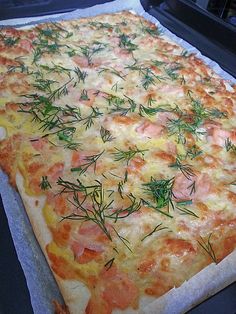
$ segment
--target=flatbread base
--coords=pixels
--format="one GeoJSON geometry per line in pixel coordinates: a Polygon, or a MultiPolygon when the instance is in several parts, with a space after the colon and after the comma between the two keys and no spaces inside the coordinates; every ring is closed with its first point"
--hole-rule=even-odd
{"type": "MultiPolygon", "coordinates": [[[[217,265],[213,264],[209,265],[189,280],[177,288],[172,289],[164,295],[158,299],[151,297],[142,297],[140,301],[140,309],[136,311],[130,308],[123,311],[114,309],[113,314],[131,314],[135,313],[150,314],[176,314],[183,313],[187,311],[232,283],[236,281],[236,249],[217,265]]],[[[49,244],[52,239],[50,232],[44,220],[42,212],[45,202],[45,197],[33,197],[26,194],[24,187],[24,180],[19,171],[16,176],[16,181],[17,187],[22,199],[28,216],[32,225],[35,235],[48,262],[51,265],[44,247],[49,244]]],[[[56,280],[66,303],[70,309],[70,314],[83,314],[90,296],[88,288],[81,282],[73,280],[63,280],[54,274],[56,280]]]]}

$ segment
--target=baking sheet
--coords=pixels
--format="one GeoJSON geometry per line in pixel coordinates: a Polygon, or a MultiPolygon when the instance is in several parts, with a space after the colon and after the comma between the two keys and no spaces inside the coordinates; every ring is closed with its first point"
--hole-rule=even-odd
{"type": "MultiPolygon", "coordinates": [[[[0,171],[0,191],[17,254],[25,275],[30,294],[33,310],[35,314],[46,314],[53,313],[52,299],[63,301],[57,286],[43,254],[35,238],[30,224],[19,195],[15,191],[8,183],[7,176],[0,171]]],[[[117,0],[115,1],[85,9],[81,9],[65,14],[59,14],[48,17],[48,16],[33,18],[28,18],[0,21],[0,25],[4,25],[21,27],[27,25],[33,25],[39,22],[46,22],[51,21],[66,20],[75,18],[92,16],[105,13],[112,13],[124,10],[131,10],[154,23],[163,30],[164,34],[179,44],[185,49],[196,54],[200,58],[204,60],[214,71],[225,79],[230,81],[236,84],[236,80],[231,76],[220,68],[215,62],[206,57],[202,56],[200,52],[185,41],[179,38],[170,32],[164,27],[152,16],[146,13],[138,0],[117,0]]]]}

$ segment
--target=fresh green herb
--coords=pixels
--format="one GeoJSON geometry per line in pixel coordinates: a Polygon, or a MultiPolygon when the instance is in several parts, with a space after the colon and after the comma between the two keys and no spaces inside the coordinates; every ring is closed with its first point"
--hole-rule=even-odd
{"type": "Polygon", "coordinates": [[[88,75],[87,72],[83,71],[81,71],[79,67],[77,67],[74,69],[74,73],[77,75],[79,84],[81,80],[83,83],[85,83],[85,79],[87,76],[88,75]]]}
{"type": "Polygon", "coordinates": [[[202,135],[206,133],[197,129],[198,127],[199,126],[194,123],[191,123],[187,121],[187,117],[185,116],[174,119],[170,119],[168,123],[167,124],[167,128],[171,136],[172,135],[177,135],[177,142],[180,143],[185,144],[186,142],[186,133],[190,133],[196,136],[198,139],[199,135],[202,135]]]}
{"type": "Polygon", "coordinates": [[[128,51],[130,53],[137,49],[138,47],[137,45],[132,43],[130,37],[123,33],[119,36],[120,43],[119,41],[119,47],[124,49],[128,51]]]}
{"type": "Polygon", "coordinates": [[[96,119],[100,116],[104,114],[100,112],[98,108],[91,107],[92,111],[91,114],[90,114],[85,118],[83,118],[84,124],[86,126],[86,130],[91,127],[94,123],[94,119],[96,119]]]}
{"type": "Polygon", "coordinates": [[[193,201],[192,203],[192,200],[185,200],[183,201],[176,201],[176,203],[179,207],[180,206],[192,205],[193,201]]]}
{"type": "MultiPolygon", "coordinates": [[[[95,223],[105,234],[110,241],[112,241],[111,235],[106,225],[106,211],[110,209],[113,202],[105,203],[104,198],[104,191],[102,185],[99,181],[96,181],[98,184],[94,186],[94,188],[89,187],[90,191],[88,193],[87,187],[84,187],[85,191],[85,195],[81,196],[76,192],[74,192],[73,199],[70,203],[76,208],[76,212],[66,216],[62,217],[63,221],[65,219],[83,221],[91,221],[95,223]]],[[[71,188],[74,188],[73,184],[71,188]]]]}
{"type": "Polygon", "coordinates": [[[168,229],[168,227],[162,227],[162,223],[159,224],[149,233],[142,238],[141,241],[143,241],[148,237],[152,235],[156,232],[163,230],[168,229]]]}
{"type": "Polygon", "coordinates": [[[180,64],[176,63],[172,64],[170,65],[172,66],[166,67],[165,68],[165,72],[169,77],[172,80],[176,80],[179,78],[179,74],[176,72],[184,67],[180,64]]]}
{"type": "Polygon", "coordinates": [[[128,180],[128,172],[126,168],[124,179],[124,183],[126,183],[128,180]]]}
{"type": "Polygon", "coordinates": [[[115,138],[113,137],[112,136],[112,135],[110,131],[106,129],[102,126],[101,125],[100,133],[102,140],[104,143],[107,142],[109,142],[113,140],[115,138]]]}
{"type": "Polygon", "coordinates": [[[71,57],[75,56],[77,53],[75,49],[71,48],[67,51],[68,56],[71,57]]]}
{"type": "Polygon", "coordinates": [[[105,97],[104,95],[104,97],[107,101],[109,106],[113,106],[118,108],[125,104],[125,99],[121,98],[117,96],[111,95],[113,94],[109,94],[105,97]]]}
{"type": "Polygon", "coordinates": [[[91,46],[81,46],[80,49],[81,52],[86,58],[89,66],[90,65],[92,64],[92,58],[93,56],[106,48],[107,44],[102,43],[95,41],[94,41],[91,46]]]}
{"type": "Polygon", "coordinates": [[[115,257],[111,258],[104,266],[106,269],[107,272],[112,266],[115,259],[115,257]]]}
{"type": "Polygon", "coordinates": [[[129,148],[130,149],[126,151],[115,148],[116,150],[115,154],[114,152],[113,154],[115,158],[113,159],[116,161],[126,161],[128,166],[131,159],[133,159],[137,154],[141,154],[143,158],[144,154],[144,152],[148,151],[146,150],[139,150],[136,146],[133,150],[130,146],[129,148]]]}
{"type": "Polygon", "coordinates": [[[51,131],[52,130],[56,130],[52,133],[46,134],[43,136],[47,136],[63,131],[69,127],[69,125],[75,122],[81,121],[80,111],[67,105],[65,108],[54,106],[48,98],[44,96],[40,96],[37,94],[32,94],[28,95],[22,95],[30,100],[25,103],[19,104],[19,112],[27,113],[33,115],[33,120],[39,123],[41,129],[44,131],[47,129],[51,131]]]}
{"type": "Polygon", "coordinates": [[[62,189],[60,192],[60,194],[65,193],[72,193],[77,194],[75,193],[80,192],[84,193],[85,196],[89,195],[94,191],[101,188],[101,186],[100,182],[96,182],[97,184],[89,186],[87,186],[83,185],[81,181],[78,178],[76,182],[76,183],[64,180],[60,176],[57,182],[57,183],[62,189]]]}
{"type": "Polygon", "coordinates": [[[147,103],[149,107],[153,105],[152,104],[156,102],[156,100],[151,97],[153,96],[149,96],[147,103]]]}
{"type": "Polygon", "coordinates": [[[83,159],[87,162],[78,167],[72,168],[71,169],[72,172],[78,172],[80,176],[81,175],[87,171],[89,167],[93,165],[94,169],[94,173],[96,170],[96,165],[97,161],[101,156],[104,152],[103,150],[101,153],[89,156],[87,156],[83,159]]]}
{"type": "Polygon", "coordinates": [[[147,183],[143,184],[145,192],[149,195],[150,195],[155,205],[153,206],[157,209],[158,209],[162,208],[170,204],[171,204],[173,208],[172,198],[173,194],[172,190],[174,182],[174,178],[168,179],[162,179],[158,180],[151,177],[151,181],[147,183]]]}
{"type": "Polygon", "coordinates": [[[109,24],[110,23],[105,23],[94,21],[90,22],[89,24],[97,29],[109,29],[109,30],[113,28],[113,25],[109,24]]]}
{"type": "Polygon", "coordinates": [[[14,73],[19,71],[20,73],[24,73],[29,74],[29,68],[23,63],[18,64],[20,65],[13,66],[9,66],[8,69],[7,73],[11,73],[15,72],[14,73]]]}
{"type": "Polygon", "coordinates": [[[132,254],[132,251],[130,247],[129,246],[130,243],[129,240],[128,240],[119,234],[114,227],[112,227],[118,237],[121,241],[127,248],[132,254]]]}
{"type": "Polygon", "coordinates": [[[156,26],[146,26],[146,25],[144,26],[143,24],[142,31],[148,34],[153,37],[157,37],[161,35],[161,33],[156,26]]]}
{"type": "Polygon", "coordinates": [[[187,50],[183,49],[185,50],[182,50],[181,55],[182,57],[187,58],[191,55],[190,54],[187,50]]]}
{"type": "Polygon", "coordinates": [[[199,216],[197,214],[190,210],[184,207],[176,207],[181,213],[182,215],[186,215],[195,216],[193,217],[199,218],[199,216]]]}
{"type": "Polygon", "coordinates": [[[198,243],[209,256],[210,256],[214,263],[217,263],[217,259],[212,245],[210,241],[212,234],[213,233],[211,233],[208,238],[206,242],[200,235],[200,237],[201,241],[197,241],[198,243]]]}
{"type": "Polygon", "coordinates": [[[166,64],[167,63],[163,61],[153,60],[152,59],[152,63],[157,67],[159,67],[166,64]]]}
{"type": "Polygon", "coordinates": [[[116,93],[118,90],[118,82],[116,82],[111,88],[112,91],[113,89],[116,93]]]}
{"type": "Polygon", "coordinates": [[[61,98],[63,96],[68,95],[68,90],[67,88],[69,84],[70,84],[73,79],[72,77],[70,80],[69,80],[64,84],[55,90],[51,92],[48,96],[48,100],[51,101],[55,101],[57,99],[61,98]]]}
{"type": "Polygon", "coordinates": [[[100,74],[104,72],[108,72],[122,79],[123,80],[125,80],[125,75],[124,75],[120,72],[116,70],[116,69],[112,67],[110,68],[101,67],[98,72],[100,74]]]}
{"type": "Polygon", "coordinates": [[[53,66],[51,67],[47,65],[40,65],[40,67],[44,70],[48,72],[46,73],[57,73],[61,74],[62,73],[66,74],[70,79],[71,77],[71,69],[63,67],[54,63],[52,63],[53,66]]]}
{"type": "Polygon", "coordinates": [[[198,149],[199,148],[195,145],[193,145],[193,146],[189,148],[186,152],[186,156],[185,158],[191,157],[189,158],[192,160],[197,157],[203,153],[202,150],[198,149]]]}
{"type": "Polygon", "coordinates": [[[80,96],[80,100],[89,101],[90,100],[88,96],[88,92],[84,89],[83,89],[80,96]]]}
{"type": "Polygon", "coordinates": [[[1,35],[2,39],[3,37],[3,41],[5,45],[6,46],[11,47],[18,43],[20,39],[20,37],[15,38],[11,37],[9,37],[1,35]]]}
{"type": "Polygon", "coordinates": [[[178,159],[180,158],[176,158],[176,159],[175,163],[170,164],[169,167],[174,168],[180,170],[185,177],[189,180],[191,180],[191,177],[195,175],[189,164],[182,164],[180,160],[178,159]]]}
{"type": "Polygon", "coordinates": [[[41,91],[45,92],[49,94],[52,93],[51,85],[55,84],[56,82],[57,84],[57,81],[46,79],[36,79],[34,84],[33,85],[35,88],[41,91]]]}
{"type": "Polygon", "coordinates": [[[73,137],[74,131],[75,133],[76,129],[75,127],[68,127],[66,128],[65,128],[57,133],[58,139],[61,140],[68,142],[72,142],[71,141],[73,137]]]}
{"type": "Polygon", "coordinates": [[[111,108],[110,113],[118,113],[123,116],[128,114],[130,112],[134,112],[137,106],[137,104],[132,99],[127,96],[123,95],[127,98],[128,102],[128,107],[125,107],[119,104],[123,104],[125,103],[125,99],[122,99],[115,96],[111,98],[113,99],[109,101],[109,102],[113,104],[113,108],[111,108]]]}
{"type": "Polygon", "coordinates": [[[72,150],[77,150],[78,148],[81,144],[79,143],[70,142],[70,143],[65,144],[64,147],[65,148],[72,150]]]}
{"type": "Polygon", "coordinates": [[[73,134],[75,133],[76,129],[75,127],[67,127],[62,130],[58,132],[57,133],[58,139],[62,141],[65,141],[67,144],[64,145],[64,148],[67,148],[73,150],[77,150],[77,148],[82,144],[73,142],[73,134]]]}
{"type": "Polygon", "coordinates": [[[52,24],[54,27],[54,29],[58,32],[56,33],[60,33],[57,35],[65,39],[69,38],[73,36],[73,32],[70,32],[64,28],[58,23],[54,22],[52,22],[52,24]],[[64,33],[65,35],[65,36],[63,35],[64,33]]]}
{"type": "Polygon", "coordinates": [[[148,89],[150,85],[155,85],[155,77],[156,77],[153,73],[149,68],[146,68],[144,71],[143,77],[142,80],[142,85],[146,91],[148,89]]]}
{"type": "Polygon", "coordinates": [[[47,176],[42,176],[42,180],[40,184],[39,185],[42,190],[46,190],[50,188],[52,188],[50,183],[49,182],[47,178],[47,176]]]}
{"type": "Polygon", "coordinates": [[[232,151],[234,153],[236,153],[236,144],[235,146],[229,138],[228,137],[225,141],[225,147],[227,152],[232,151]]]}
{"type": "Polygon", "coordinates": [[[156,80],[160,81],[165,79],[166,78],[157,75],[152,71],[150,67],[146,67],[142,65],[138,65],[137,62],[137,60],[135,60],[134,64],[125,67],[127,68],[134,71],[138,71],[140,76],[141,76],[141,82],[144,89],[146,90],[148,89],[150,85],[154,85],[156,84],[156,80]]]}
{"type": "Polygon", "coordinates": [[[140,116],[144,116],[145,113],[148,116],[153,116],[157,114],[155,113],[162,112],[170,112],[171,110],[168,106],[164,107],[166,106],[161,107],[163,106],[151,107],[146,107],[142,105],[140,105],[139,108],[139,114],[140,116]]]}
{"type": "Polygon", "coordinates": [[[124,182],[122,181],[118,183],[118,192],[123,200],[124,197],[123,194],[123,188],[124,182]]]}
{"type": "Polygon", "coordinates": [[[125,196],[130,200],[130,204],[128,207],[115,210],[115,211],[105,217],[108,217],[109,219],[113,219],[115,223],[120,219],[123,219],[129,216],[134,213],[139,211],[141,207],[141,201],[137,201],[137,199],[130,193],[130,194],[125,196]]]}
{"type": "Polygon", "coordinates": [[[196,192],[196,184],[194,180],[187,188],[190,189],[190,195],[191,195],[196,192]]]}
{"type": "MultiPolygon", "coordinates": [[[[148,200],[141,199],[141,201],[144,207],[145,206],[149,208],[152,208],[153,209],[159,213],[161,213],[161,214],[170,218],[173,218],[173,216],[167,212],[164,211],[159,208],[151,203],[152,202],[146,201],[148,200]]],[[[170,202],[173,208],[172,199],[170,202]]],[[[169,207],[169,204],[168,205],[169,207]]]]}

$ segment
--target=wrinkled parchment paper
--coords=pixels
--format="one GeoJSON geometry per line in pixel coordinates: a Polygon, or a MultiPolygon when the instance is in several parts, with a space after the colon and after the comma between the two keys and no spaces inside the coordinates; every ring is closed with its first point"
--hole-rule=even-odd
{"type": "MultiPolygon", "coordinates": [[[[62,302],[62,297],[44,256],[35,237],[23,205],[18,193],[9,185],[7,176],[0,171],[0,192],[3,202],[12,236],[18,257],[24,272],[29,290],[33,310],[35,314],[49,314],[53,313],[52,298],[62,302]]],[[[167,36],[182,46],[190,52],[194,53],[213,69],[218,74],[222,77],[236,84],[236,79],[221,69],[215,62],[204,56],[195,48],[182,39],[177,37],[160,24],[157,19],[145,12],[139,0],[117,0],[111,2],[84,9],[79,9],[69,13],[30,18],[24,18],[0,21],[0,26],[3,25],[18,27],[34,25],[40,22],[45,22],[63,20],[92,16],[105,13],[112,13],[124,10],[131,10],[149,20],[159,26],[167,36]]]]}

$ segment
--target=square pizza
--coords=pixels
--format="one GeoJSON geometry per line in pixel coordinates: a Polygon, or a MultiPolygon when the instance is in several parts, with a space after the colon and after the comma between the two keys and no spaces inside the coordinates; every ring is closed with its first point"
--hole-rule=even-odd
{"type": "Polygon", "coordinates": [[[1,28],[0,35],[0,166],[9,177],[9,181],[19,192],[39,243],[51,268],[67,306],[55,303],[57,313],[87,314],[136,313],[180,313],[235,280],[236,214],[236,127],[235,123],[236,107],[236,85],[220,77],[200,59],[173,42],[152,23],[137,15],[125,11],[115,14],[107,14],[76,20],[40,24],[29,29],[1,28]],[[183,305],[189,294],[202,289],[203,293],[195,298],[193,304],[183,305]],[[209,284],[211,277],[218,278],[209,284]]]}

